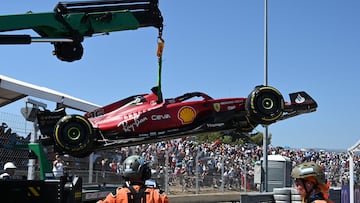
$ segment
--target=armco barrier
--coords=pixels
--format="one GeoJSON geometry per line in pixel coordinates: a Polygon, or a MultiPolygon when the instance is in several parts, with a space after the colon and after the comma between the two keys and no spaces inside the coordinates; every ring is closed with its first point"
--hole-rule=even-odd
{"type": "MultiPolygon", "coordinates": [[[[339,198],[341,199],[341,203],[350,203],[350,196],[349,185],[343,185],[341,188],[341,193],[339,198]]],[[[355,186],[354,191],[354,203],[360,203],[360,188],[359,186],[355,186]]],[[[332,196],[330,191],[330,197],[332,196]]]]}
{"type": "Polygon", "coordinates": [[[231,192],[225,192],[223,193],[217,193],[199,194],[195,194],[173,195],[169,195],[169,202],[174,203],[212,203],[229,202],[236,203],[234,202],[247,203],[274,203],[273,192],[261,193],[255,192],[257,193],[231,192]]]}
{"type": "MultiPolygon", "coordinates": [[[[236,203],[234,202],[247,203],[301,203],[301,198],[295,189],[291,188],[274,188],[274,192],[229,192],[219,193],[197,194],[169,195],[169,199],[171,203],[212,203],[229,202],[236,203]]],[[[330,191],[330,198],[336,203],[341,203],[341,194],[340,196],[341,190],[338,188],[332,188],[330,191]]]]}
{"type": "Polygon", "coordinates": [[[275,202],[274,197],[272,192],[266,192],[262,193],[253,193],[241,194],[240,197],[240,203],[262,203],[260,202],[267,203],[273,203],[275,202]]]}

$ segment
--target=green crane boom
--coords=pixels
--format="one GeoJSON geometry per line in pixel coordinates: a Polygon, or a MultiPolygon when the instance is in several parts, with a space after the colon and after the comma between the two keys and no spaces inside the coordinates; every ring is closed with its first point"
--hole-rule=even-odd
{"type": "Polygon", "coordinates": [[[55,48],[54,53],[60,60],[71,62],[76,60],[80,60],[83,54],[83,48],[81,44],[85,37],[90,37],[95,34],[137,29],[144,27],[153,27],[158,28],[161,36],[163,25],[163,19],[160,11],[158,7],[158,0],[99,0],[95,1],[59,2],[55,7],[53,12],[17,14],[0,16],[0,32],[30,29],[34,30],[41,37],[32,37],[28,35],[0,35],[0,44],[29,44],[33,42],[49,42],[53,43],[55,48]]]}

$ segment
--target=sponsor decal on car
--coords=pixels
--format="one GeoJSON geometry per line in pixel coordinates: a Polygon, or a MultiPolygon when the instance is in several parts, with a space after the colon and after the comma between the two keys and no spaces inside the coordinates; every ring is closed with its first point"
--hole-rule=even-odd
{"type": "Polygon", "coordinates": [[[178,112],[178,118],[183,124],[187,124],[193,122],[193,120],[194,120],[196,116],[196,112],[194,108],[190,106],[185,106],[181,108],[180,108],[178,112]]]}
{"type": "Polygon", "coordinates": [[[164,114],[162,115],[151,115],[151,120],[162,120],[169,119],[172,117],[168,114],[164,114]]]}
{"type": "Polygon", "coordinates": [[[225,126],[225,124],[223,123],[211,123],[213,124],[210,123],[206,125],[208,126],[206,127],[212,128],[216,128],[225,126]]]}
{"type": "Polygon", "coordinates": [[[295,103],[300,104],[304,102],[305,102],[306,99],[305,98],[300,95],[302,94],[298,94],[296,98],[295,99],[295,103]]]}
{"type": "Polygon", "coordinates": [[[244,102],[244,100],[232,100],[230,101],[224,101],[219,103],[222,105],[226,105],[239,104],[243,104],[244,102]]]}
{"type": "Polygon", "coordinates": [[[220,111],[221,105],[218,103],[214,103],[213,106],[215,111],[218,112],[220,111]]]}
{"type": "Polygon", "coordinates": [[[148,120],[148,119],[149,118],[145,117],[139,119],[140,116],[139,115],[135,115],[134,119],[133,117],[133,122],[129,123],[127,122],[129,121],[124,121],[118,124],[118,127],[122,127],[124,132],[133,132],[136,130],[134,129],[140,126],[140,124],[141,124],[148,120]]]}
{"type": "Polygon", "coordinates": [[[92,112],[88,113],[87,117],[88,116],[90,118],[96,118],[96,117],[104,115],[105,113],[104,109],[100,108],[101,109],[97,109],[92,112]]]}

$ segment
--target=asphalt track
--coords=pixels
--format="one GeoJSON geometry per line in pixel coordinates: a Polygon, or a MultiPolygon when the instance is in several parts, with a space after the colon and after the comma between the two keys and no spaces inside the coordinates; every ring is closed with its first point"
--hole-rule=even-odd
{"type": "Polygon", "coordinates": [[[257,203],[261,202],[266,203],[271,203],[275,202],[274,199],[273,192],[235,192],[227,191],[229,192],[209,193],[198,194],[178,195],[169,195],[169,201],[172,203],[218,203],[220,202],[225,203],[229,203],[229,202],[233,203],[237,202],[248,203],[257,203]]]}
{"type": "Polygon", "coordinates": [[[239,202],[240,200],[240,192],[221,192],[219,193],[211,193],[195,194],[169,195],[169,202],[174,203],[208,203],[227,202],[239,202]]]}

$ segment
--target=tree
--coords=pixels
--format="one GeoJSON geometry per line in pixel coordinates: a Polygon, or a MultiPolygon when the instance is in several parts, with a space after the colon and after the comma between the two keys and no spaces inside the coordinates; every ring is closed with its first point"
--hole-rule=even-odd
{"type": "MultiPolygon", "coordinates": [[[[263,145],[263,133],[261,132],[257,132],[253,134],[250,134],[241,132],[231,131],[227,131],[225,132],[216,132],[203,134],[196,136],[196,141],[200,143],[212,143],[216,141],[221,141],[222,143],[229,144],[244,144],[246,143],[253,144],[261,146],[263,145]]],[[[268,137],[267,143],[270,144],[272,135],[270,134],[268,137]]]]}
{"type": "Polygon", "coordinates": [[[223,137],[221,133],[219,132],[212,132],[214,133],[209,133],[197,135],[196,137],[196,141],[200,143],[211,143],[217,141],[217,140],[222,141],[223,141],[223,137]]]}
{"type": "MultiPolygon", "coordinates": [[[[254,134],[250,134],[249,136],[251,141],[251,143],[261,146],[263,145],[263,138],[264,134],[262,132],[258,132],[254,134]]],[[[267,139],[267,144],[270,144],[271,142],[272,133],[271,135],[270,133],[267,139]]]]}

